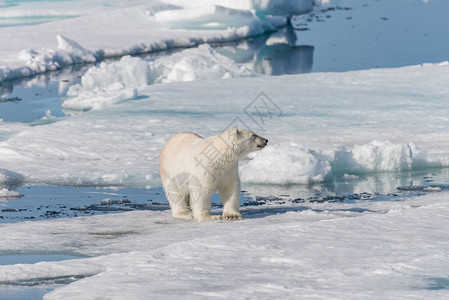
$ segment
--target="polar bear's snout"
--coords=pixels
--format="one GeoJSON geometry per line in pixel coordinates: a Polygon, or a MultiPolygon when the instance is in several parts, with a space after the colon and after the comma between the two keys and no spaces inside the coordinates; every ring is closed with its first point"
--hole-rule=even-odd
{"type": "Polygon", "coordinates": [[[260,137],[259,138],[261,141],[257,144],[257,148],[260,149],[264,148],[267,144],[268,143],[268,139],[267,139],[260,137]]]}

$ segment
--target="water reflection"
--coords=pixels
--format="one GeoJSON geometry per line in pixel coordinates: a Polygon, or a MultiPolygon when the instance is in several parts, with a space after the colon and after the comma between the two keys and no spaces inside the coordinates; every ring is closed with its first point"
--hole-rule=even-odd
{"type": "Polygon", "coordinates": [[[8,100],[12,98],[8,96],[12,93],[13,89],[13,83],[10,81],[5,81],[0,83],[0,102],[5,102],[10,101],[8,100]]]}
{"type": "Polygon", "coordinates": [[[440,169],[433,169],[399,172],[391,172],[367,174],[358,178],[351,179],[337,178],[332,181],[311,185],[290,185],[286,186],[266,185],[248,185],[244,186],[247,198],[251,200],[263,199],[262,203],[276,203],[276,201],[282,203],[286,200],[295,202],[295,200],[316,202],[327,201],[334,201],[350,202],[360,200],[394,200],[398,197],[403,197],[407,196],[412,192],[415,194],[425,192],[422,188],[415,189],[406,187],[437,186],[442,185],[447,186],[449,183],[449,168],[442,168],[440,169]],[[405,187],[401,192],[397,187],[405,187]]]}
{"type": "Polygon", "coordinates": [[[311,72],[313,61],[313,52],[314,48],[311,46],[299,46],[293,47],[283,44],[263,47],[256,57],[255,67],[255,71],[262,74],[273,75],[291,74],[306,73],[311,72]]]}
{"type": "Polygon", "coordinates": [[[0,97],[4,97],[5,95],[13,93],[15,89],[23,87],[24,88],[44,88],[51,85],[55,82],[61,86],[55,91],[59,94],[64,94],[67,86],[75,83],[79,82],[79,78],[84,74],[86,70],[93,66],[91,65],[76,64],[78,65],[71,65],[63,68],[57,71],[48,72],[46,73],[38,74],[32,77],[25,77],[12,80],[4,81],[0,83],[0,97]]]}
{"type": "Polygon", "coordinates": [[[215,49],[220,53],[231,58],[239,63],[245,64],[259,74],[273,75],[308,73],[312,71],[314,47],[307,45],[298,45],[297,32],[290,27],[286,27],[270,35],[267,35],[239,42],[233,45],[220,46],[215,49]]]}
{"type": "Polygon", "coordinates": [[[81,77],[91,65],[74,65],[62,69],[58,71],[41,74],[32,77],[22,78],[0,82],[0,119],[12,122],[30,122],[51,116],[64,116],[61,107],[60,98],[64,97],[69,87],[74,84],[79,82],[81,77]]]}
{"type": "Polygon", "coordinates": [[[268,38],[255,56],[254,69],[258,73],[270,75],[294,74],[303,73],[307,73],[312,71],[314,46],[297,45],[297,40],[296,33],[289,27],[287,27],[283,30],[275,33],[268,38]]]}

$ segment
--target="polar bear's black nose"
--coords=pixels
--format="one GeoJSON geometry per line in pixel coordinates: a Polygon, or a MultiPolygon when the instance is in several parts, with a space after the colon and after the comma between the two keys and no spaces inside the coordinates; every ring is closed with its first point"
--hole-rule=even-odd
{"type": "Polygon", "coordinates": [[[257,147],[261,149],[262,148],[263,148],[267,145],[268,141],[267,139],[263,138],[261,138],[261,140],[260,144],[257,145],[257,147]]]}

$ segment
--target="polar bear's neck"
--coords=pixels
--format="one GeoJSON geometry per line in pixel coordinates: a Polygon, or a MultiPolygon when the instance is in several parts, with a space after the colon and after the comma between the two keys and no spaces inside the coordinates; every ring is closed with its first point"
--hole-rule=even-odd
{"type": "Polygon", "coordinates": [[[236,151],[238,150],[233,147],[233,145],[228,145],[230,146],[226,147],[220,156],[210,162],[210,165],[215,172],[221,173],[227,171],[237,163],[240,157],[239,153],[236,151]]]}

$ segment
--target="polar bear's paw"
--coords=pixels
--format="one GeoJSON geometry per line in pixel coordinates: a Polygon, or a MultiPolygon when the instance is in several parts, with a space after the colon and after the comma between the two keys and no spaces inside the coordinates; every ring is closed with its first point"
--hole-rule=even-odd
{"type": "Polygon", "coordinates": [[[212,221],[221,220],[222,218],[222,216],[218,215],[214,215],[208,214],[210,215],[203,215],[195,217],[195,220],[200,221],[212,221]]]}
{"type": "Polygon", "coordinates": [[[210,218],[210,220],[214,221],[217,220],[222,220],[222,216],[218,215],[211,215],[210,218]]]}
{"type": "Polygon", "coordinates": [[[178,209],[172,213],[172,215],[174,218],[179,219],[189,220],[193,219],[193,216],[191,211],[187,209],[178,209]]]}
{"type": "Polygon", "coordinates": [[[223,220],[242,220],[242,217],[240,213],[224,213],[222,217],[223,220]]]}

